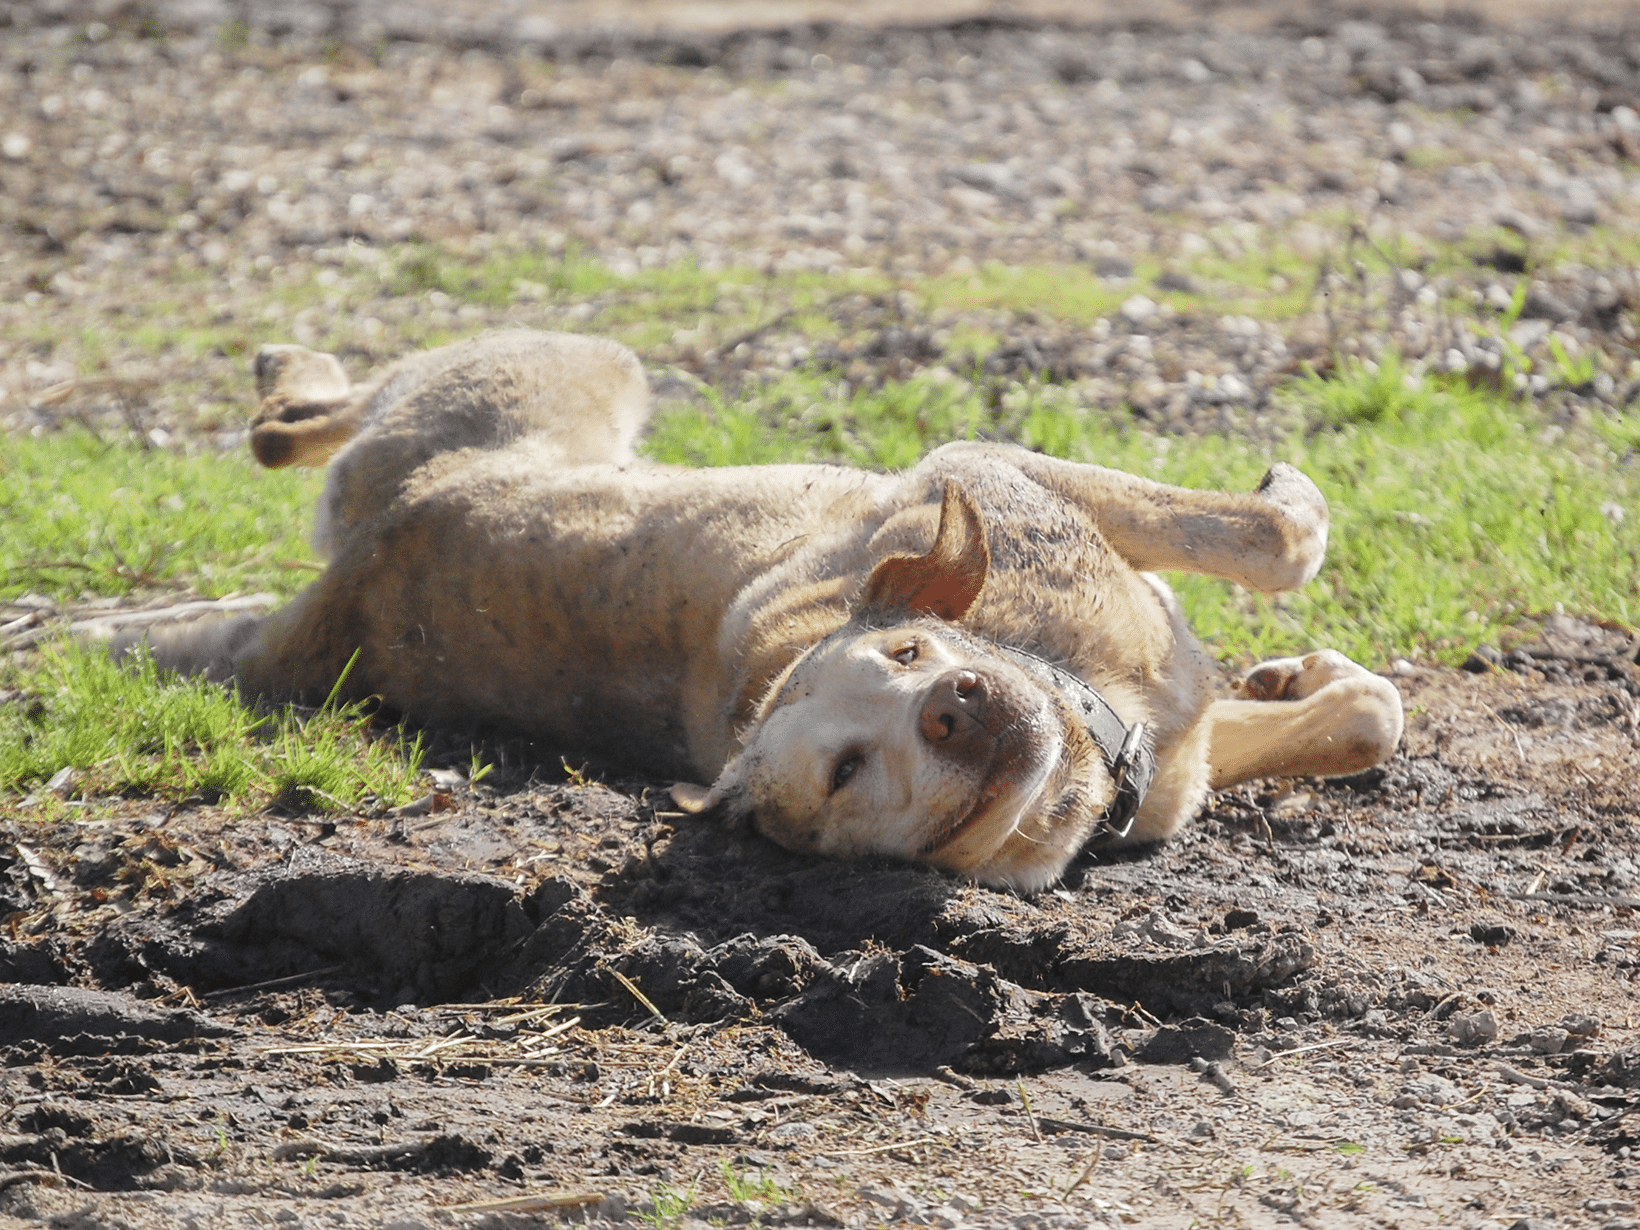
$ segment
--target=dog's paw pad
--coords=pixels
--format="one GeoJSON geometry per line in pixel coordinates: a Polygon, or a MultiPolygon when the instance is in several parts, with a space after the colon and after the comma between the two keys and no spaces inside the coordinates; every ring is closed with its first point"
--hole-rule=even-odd
{"type": "Polygon", "coordinates": [[[1236,686],[1236,693],[1240,698],[1264,701],[1304,699],[1340,679],[1368,674],[1364,669],[1337,650],[1323,649],[1311,653],[1302,658],[1275,659],[1253,668],[1236,686]]]}
{"type": "Polygon", "coordinates": [[[1288,699],[1293,685],[1303,672],[1303,660],[1296,658],[1288,658],[1265,662],[1254,668],[1235,684],[1235,694],[1242,699],[1261,701],[1272,701],[1288,699]]]}

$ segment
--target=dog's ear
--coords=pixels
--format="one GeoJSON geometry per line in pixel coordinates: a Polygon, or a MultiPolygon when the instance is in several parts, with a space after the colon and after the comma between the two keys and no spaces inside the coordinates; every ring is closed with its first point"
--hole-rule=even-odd
{"type": "Polygon", "coordinates": [[[858,611],[894,618],[930,614],[953,623],[961,619],[976,601],[984,585],[991,562],[981,514],[962,484],[953,478],[945,481],[939,524],[933,548],[925,556],[897,555],[883,559],[870,574],[858,611]]]}
{"type": "Polygon", "coordinates": [[[749,824],[750,817],[744,801],[743,792],[736,789],[733,783],[726,785],[732,763],[711,788],[683,782],[675,783],[667,791],[679,809],[688,814],[718,822],[729,828],[743,828],[749,824]]]}

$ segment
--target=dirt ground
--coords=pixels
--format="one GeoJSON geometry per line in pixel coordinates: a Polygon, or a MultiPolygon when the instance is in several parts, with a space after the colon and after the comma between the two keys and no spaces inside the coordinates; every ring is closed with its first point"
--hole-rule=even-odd
{"type": "MultiPolygon", "coordinates": [[[[1633,980],[1640,967],[1640,643],[1627,630],[1550,614],[1457,671],[1395,662],[1410,721],[1397,758],[1360,778],[1232,790],[1165,848],[1080,863],[1060,889],[1024,899],[904,867],[818,864],[669,812],[655,783],[570,781],[517,755],[475,787],[444,769],[427,798],[397,814],[246,817],[141,803],[93,823],[41,823],[41,798],[0,805],[0,1219],[56,1226],[525,1226],[550,1223],[1037,1227],[1211,1225],[1621,1227],[1640,1225],[1640,1051],[1633,980]]],[[[1246,86],[1201,11],[1125,30],[1058,34],[1024,20],[950,32],[951,47],[808,29],[764,44],[657,41],[624,49],[633,97],[616,98],[607,49],[570,64],[561,96],[529,104],[483,48],[415,48],[440,82],[441,137],[421,129],[391,65],[297,82],[323,51],[284,34],[199,53],[199,99],[173,87],[183,48],[158,57],[109,9],[77,68],[45,53],[76,33],[43,6],[12,6],[7,58],[4,185],[3,322],[59,322],[59,347],[0,343],[1,408],[13,429],[48,428],[63,404],[35,397],[76,377],[73,329],[139,285],[144,262],[196,262],[203,294],[229,300],[258,258],[318,266],[379,210],[378,242],[402,219],[453,244],[489,228],[641,263],[688,243],[816,268],[862,256],[936,271],[965,254],[1126,263],[1226,214],[1370,196],[1430,232],[1485,205],[1525,228],[1626,221],[1634,210],[1620,106],[1640,107],[1628,26],[1503,30],[1430,9],[1379,26],[1318,12],[1224,45],[1283,66],[1273,89],[1308,108],[1304,140],[1215,159],[1151,114],[1209,117],[1246,86]],[[792,138],[818,160],[810,212],[767,227],[773,185],[698,150],[748,137],[721,74],[757,77],[800,62],[819,84],[759,102],[769,132],[865,81],[935,99],[973,141],[957,150],[933,121],[905,167],[848,125],[792,138]],[[1048,170],[1092,130],[1016,102],[1115,80],[1106,101],[1146,151],[1082,186],[1084,230],[1037,205],[1070,190],[1048,170]],[[401,159],[420,140],[452,163],[487,150],[438,200],[345,170],[401,159]],[[507,162],[536,140],[563,139],[549,196],[530,200],[507,162]],[[849,185],[881,173],[927,214],[858,214],[849,185]],[[1394,160],[1392,122],[1456,142],[1458,161],[1394,160]],[[1386,150],[1384,179],[1321,163],[1329,141],[1386,150]],[[172,134],[167,158],[105,137],[147,124],[172,134]],[[293,194],[278,183],[311,157],[337,173],[293,194]],[[347,152],[361,107],[390,153],[347,152]],[[634,209],[649,164],[672,168],[650,212],[634,209]],[[1454,137],[1437,109],[1468,107],[1489,118],[1454,137]],[[1510,159],[1535,140],[1555,154],[1555,174],[1510,159]],[[1552,96],[1521,88],[1531,64],[1564,80],[1552,96]],[[925,60],[898,85],[881,49],[925,60]],[[974,98],[960,56],[995,74],[974,98]],[[993,160],[1010,133],[1022,133],[1013,171],[993,160]],[[152,220],[160,208],[188,210],[185,227],[152,220]],[[701,53],[719,75],[678,76],[701,53]],[[826,143],[847,129],[853,166],[826,143]],[[195,179],[193,154],[224,159],[195,179]]],[[[1281,378],[1314,319],[1279,336],[1158,317],[1155,344],[1090,351],[1010,317],[1020,364],[1056,345],[1093,404],[1140,396],[1162,429],[1256,429],[1256,412],[1190,394],[1182,363],[1238,371],[1255,394],[1281,378]]],[[[1556,269],[1527,317],[1622,354],[1627,270],[1556,269]]],[[[772,329],[726,356],[681,336],[644,357],[712,377],[789,365],[797,340],[772,329]]],[[[1478,347],[1410,294],[1383,328],[1412,354],[1478,347]]],[[[940,320],[911,348],[852,349],[835,360],[864,380],[939,361],[940,320]]],[[[396,333],[455,310],[429,297],[408,316],[361,319],[353,362],[393,352],[396,333]]],[[[146,376],[228,388],[244,374],[227,355],[170,357],[146,376]]],[[[200,424],[157,396],[143,425],[192,439],[200,424]]],[[[1633,395],[1611,380],[1566,403],[1586,413],[1633,395]]],[[[309,327],[300,315],[243,322],[256,341],[309,327]]],[[[575,324],[545,305],[525,323],[575,324]]]]}
{"type": "Polygon", "coordinates": [[[1085,861],[1061,888],[1026,900],[916,869],[815,863],[666,811],[641,783],[542,785],[528,777],[470,788],[452,774],[405,815],[246,820],[205,809],[146,811],[88,824],[5,823],[11,940],[0,945],[4,1214],[66,1225],[232,1225],[245,1218],[325,1225],[533,1225],[573,1200],[573,1216],[845,1225],[1316,1224],[1629,1225],[1640,1064],[1632,980],[1640,963],[1636,641],[1563,617],[1483,674],[1407,668],[1398,678],[1413,718],[1400,756],[1358,779],[1226,792],[1185,836],[1155,852],[1085,861]]]}

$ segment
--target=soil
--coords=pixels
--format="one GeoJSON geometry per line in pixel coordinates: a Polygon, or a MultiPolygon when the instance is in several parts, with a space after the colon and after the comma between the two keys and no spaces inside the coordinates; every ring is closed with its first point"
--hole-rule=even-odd
{"type": "MultiPolygon", "coordinates": [[[[1003,1226],[1160,1225],[1633,1226],[1640,1201],[1640,1046],[1632,985],[1640,964],[1640,644],[1627,629],[1551,614],[1457,670],[1394,663],[1410,718],[1402,749],[1386,767],[1351,779],[1237,788],[1164,848],[1086,858],[1059,889],[1024,899],[904,866],[815,863],[668,811],[657,783],[593,781],[510,759],[476,785],[443,768],[427,798],[391,814],[249,816],[133,801],[81,824],[31,818],[40,799],[5,804],[0,862],[0,1218],[62,1226],[683,1224],[1003,1226]]],[[[589,34],[565,52],[552,97],[528,101],[493,44],[396,43],[371,60],[358,27],[249,26],[242,45],[166,9],[170,39],[118,12],[13,5],[5,46],[4,182],[6,321],[61,325],[57,344],[0,345],[12,429],[112,418],[177,447],[235,428],[196,411],[201,386],[235,399],[244,377],[228,354],[146,358],[155,393],[106,405],[73,338],[143,283],[187,266],[232,319],[234,279],[332,265],[332,250],[423,235],[481,251],[487,236],[576,245],[612,261],[757,259],[823,267],[860,260],[937,273],[964,259],[1101,261],[1120,284],[1137,256],[1187,250],[1227,219],[1266,225],[1293,201],[1393,211],[1402,235],[1508,209],[1517,234],[1627,220],[1636,206],[1624,142],[1637,101],[1632,26],[1488,26],[1473,18],[1305,16],[1225,29],[1199,13],[1181,21],[1057,33],[1023,18],[924,31],[805,28],[753,35],[589,34]],[[1192,137],[1214,115],[1260,113],[1259,90],[1301,113],[1302,129],[1192,137]],[[925,107],[922,139],[884,150],[899,98],[925,107]],[[857,184],[895,182],[904,212],[848,204],[857,184]],[[1398,123],[1453,157],[1397,161],[1398,123]],[[557,170],[539,199],[516,164],[546,155],[557,170]],[[798,159],[777,182],[751,165],[772,145],[798,159]]],[[[1058,353],[1092,406],[1132,397],[1158,430],[1255,430],[1294,354],[1324,351],[1331,317],[1216,323],[1134,306],[1099,338],[1013,316],[989,318],[1022,369],[1058,353]],[[1206,396],[1201,373],[1240,373],[1244,396],[1206,396]]],[[[1626,362],[1628,269],[1548,269],[1527,319],[1626,362]]],[[[949,320],[870,302],[837,309],[867,345],[838,345],[838,369],[865,382],[944,362],[949,320]]],[[[358,319],[350,362],[372,361],[418,327],[585,323],[580,304],[457,310],[430,295],[358,319]]],[[[1485,367],[1486,348],[1399,278],[1393,313],[1358,319],[1360,344],[1395,340],[1413,358],[1485,367]]],[[[772,328],[730,348],[682,335],[644,357],[722,381],[795,362],[801,338],[772,328]]],[[[1629,396],[1616,361],[1585,389],[1552,393],[1567,413],[1603,413],[1629,396]]],[[[242,323],[254,340],[313,327],[301,313],[242,323]]]]}

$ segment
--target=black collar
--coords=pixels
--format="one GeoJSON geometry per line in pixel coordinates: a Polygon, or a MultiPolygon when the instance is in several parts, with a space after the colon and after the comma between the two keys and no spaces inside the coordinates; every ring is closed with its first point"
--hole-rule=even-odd
{"type": "Polygon", "coordinates": [[[1156,759],[1143,722],[1127,726],[1101,694],[1078,676],[1033,654],[1007,646],[997,646],[1011,660],[1057,692],[1080,715],[1092,739],[1100,749],[1116,788],[1095,839],[1120,840],[1131,832],[1138,809],[1155,775],[1156,759]]]}

